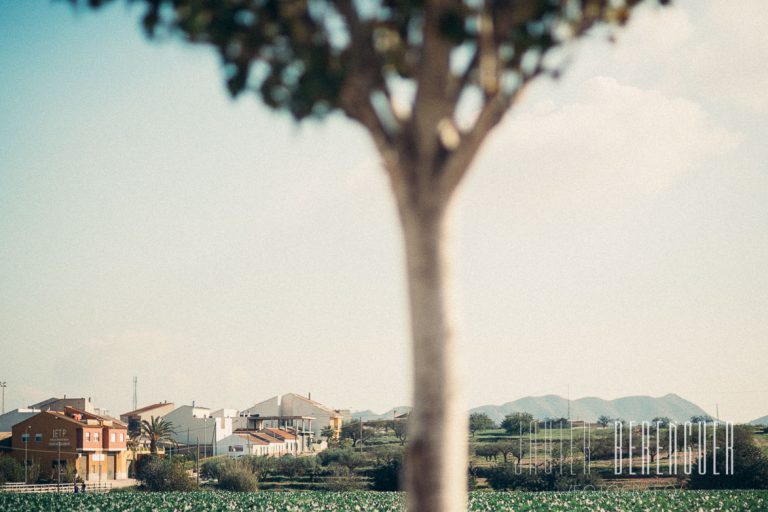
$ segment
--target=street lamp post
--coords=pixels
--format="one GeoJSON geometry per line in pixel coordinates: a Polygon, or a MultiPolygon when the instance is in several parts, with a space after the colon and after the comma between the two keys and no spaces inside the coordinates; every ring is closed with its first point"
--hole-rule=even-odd
{"type": "Polygon", "coordinates": [[[57,443],[58,450],[57,471],[57,492],[60,492],[61,480],[61,439],[59,439],[57,443]]]}
{"type": "Polygon", "coordinates": [[[61,444],[62,440],[61,435],[63,431],[58,428],[60,424],[59,417],[55,417],[56,430],[57,452],[57,462],[56,466],[57,470],[57,492],[60,492],[61,482],[61,444]]]}
{"type": "Polygon", "coordinates": [[[24,465],[25,473],[25,484],[28,483],[28,449],[29,433],[31,428],[31,424],[26,427],[25,440],[25,467],[24,465]]]}

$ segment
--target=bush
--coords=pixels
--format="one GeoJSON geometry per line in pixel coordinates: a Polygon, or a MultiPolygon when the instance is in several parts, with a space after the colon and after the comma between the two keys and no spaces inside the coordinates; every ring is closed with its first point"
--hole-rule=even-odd
{"type": "Polygon", "coordinates": [[[318,454],[317,458],[320,463],[325,466],[332,464],[343,466],[351,470],[365,466],[367,462],[365,457],[360,453],[347,448],[342,448],[338,449],[328,449],[318,454]]]}
{"type": "Polygon", "coordinates": [[[248,455],[238,459],[240,464],[242,464],[255,474],[258,480],[263,480],[272,474],[276,473],[278,468],[278,461],[273,457],[248,455]]]}
{"type": "Polygon", "coordinates": [[[221,469],[218,478],[218,488],[229,491],[244,492],[253,492],[257,490],[258,486],[258,481],[255,475],[247,468],[240,464],[226,464],[221,469]]]}
{"type": "Polygon", "coordinates": [[[333,492],[347,492],[358,491],[364,489],[365,485],[364,483],[353,477],[335,477],[337,478],[329,479],[325,485],[325,490],[333,492]]]}
{"type": "Polygon", "coordinates": [[[402,462],[403,460],[402,456],[396,456],[389,460],[381,462],[373,467],[369,472],[371,480],[372,489],[378,491],[398,491],[403,490],[401,481],[401,477],[403,466],[402,462]]]}
{"type": "MultiPolygon", "coordinates": [[[[718,453],[716,468],[720,475],[714,474],[711,455],[707,461],[706,470],[703,475],[698,475],[698,465],[701,461],[695,465],[689,479],[688,486],[692,489],[768,489],[768,458],[762,452],[755,442],[753,429],[747,426],[736,425],[733,432],[733,474],[726,474],[724,452],[718,453]]],[[[717,435],[718,443],[722,443],[725,438],[725,432],[720,427],[717,435]]]]}
{"type": "MultiPolygon", "coordinates": [[[[195,484],[182,465],[155,456],[153,457],[146,457],[147,461],[142,463],[137,469],[137,476],[147,490],[152,491],[187,491],[194,488],[195,484]]],[[[138,462],[142,462],[141,458],[138,462]]]]}
{"type": "Polygon", "coordinates": [[[296,457],[292,455],[286,455],[277,460],[277,473],[293,478],[300,476],[316,473],[316,461],[314,457],[296,457]]]}
{"type": "Polygon", "coordinates": [[[20,463],[14,458],[6,456],[0,456],[0,484],[7,482],[22,482],[24,479],[24,469],[21,463],[20,463]]]}
{"type": "Polygon", "coordinates": [[[529,473],[527,469],[518,468],[519,475],[515,473],[515,466],[510,465],[492,467],[484,471],[482,476],[486,477],[489,485],[495,490],[549,491],[583,490],[586,486],[594,486],[598,480],[595,476],[587,474],[570,475],[565,473],[561,474],[555,470],[548,474],[543,471],[536,473],[529,473]]]}
{"type": "Polygon", "coordinates": [[[200,466],[200,473],[203,478],[210,479],[219,479],[222,470],[228,465],[229,461],[225,458],[217,458],[204,461],[200,466]]]}

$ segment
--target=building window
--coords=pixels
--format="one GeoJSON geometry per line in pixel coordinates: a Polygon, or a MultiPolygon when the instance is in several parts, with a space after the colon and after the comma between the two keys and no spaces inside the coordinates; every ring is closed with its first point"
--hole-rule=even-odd
{"type": "Polygon", "coordinates": [[[96,432],[94,434],[94,441],[99,441],[99,434],[100,433],[96,432]]]}
{"type": "Polygon", "coordinates": [[[91,439],[91,433],[88,431],[86,431],[85,435],[85,439],[86,441],[90,441],[91,439]]]}
{"type": "Polygon", "coordinates": [[[42,440],[42,433],[36,433],[35,436],[35,441],[37,442],[41,442],[42,440]]]}
{"type": "Polygon", "coordinates": [[[116,440],[116,435],[115,433],[111,433],[110,436],[110,442],[115,442],[116,440]]]}
{"type": "Polygon", "coordinates": [[[120,441],[120,442],[124,442],[125,438],[124,439],[124,434],[122,433],[121,432],[119,437],[120,441]]]}
{"type": "Polygon", "coordinates": [[[23,442],[28,442],[29,440],[29,435],[28,433],[24,433],[23,435],[22,433],[21,440],[23,442]]]}

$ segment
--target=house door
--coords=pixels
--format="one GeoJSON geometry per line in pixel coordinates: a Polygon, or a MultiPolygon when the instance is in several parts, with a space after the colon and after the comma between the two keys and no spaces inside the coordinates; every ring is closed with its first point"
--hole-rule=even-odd
{"type": "Polygon", "coordinates": [[[116,454],[107,454],[107,458],[106,462],[107,466],[107,480],[115,480],[116,458],[116,454]]]}

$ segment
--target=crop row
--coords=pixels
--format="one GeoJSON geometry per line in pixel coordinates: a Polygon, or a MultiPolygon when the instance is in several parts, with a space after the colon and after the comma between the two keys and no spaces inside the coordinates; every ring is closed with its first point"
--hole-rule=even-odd
{"type": "MultiPolygon", "coordinates": [[[[342,512],[350,511],[391,512],[404,510],[405,500],[403,493],[351,492],[337,493],[302,491],[294,492],[265,492],[251,493],[206,492],[168,493],[113,492],[108,494],[24,494],[0,493],[0,511],[23,511],[27,510],[108,512],[119,511],[144,512],[176,512],[197,510],[214,511],[303,512],[313,511],[342,512]]],[[[475,492],[470,494],[469,511],[636,511],[654,510],[663,511],[745,511],[768,510],[768,491],[670,491],[666,492],[475,492]]]]}

